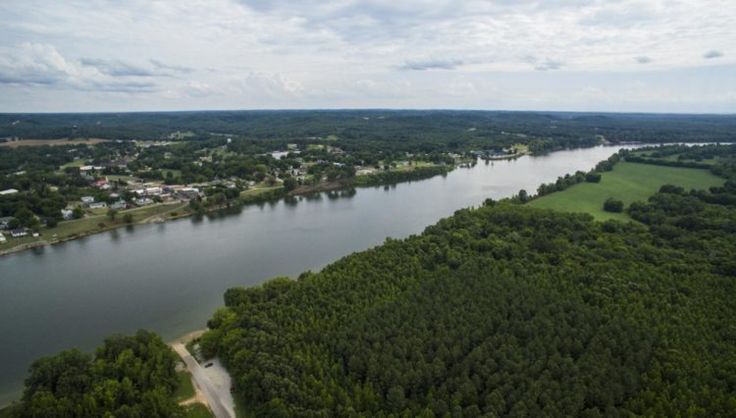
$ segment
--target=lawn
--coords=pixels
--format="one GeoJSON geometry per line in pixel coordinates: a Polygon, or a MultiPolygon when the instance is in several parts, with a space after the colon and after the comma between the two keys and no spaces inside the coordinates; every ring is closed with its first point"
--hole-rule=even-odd
{"type": "Polygon", "coordinates": [[[133,224],[148,221],[156,217],[165,218],[175,212],[182,213],[187,209],[187,204],[176,202],[178,203],[160,204],[147,206],[118,212],[115,222],[111,220],[106,215],[107,209],[101,210],[106,214],[90,215],[80,219],[60,222],[55,228],[43,228],[40,230],[41,236],[37,238],[27,237],[16,239],[10,238],[10,234],[6,233],[7,242],[0,245],[0,250],[6,250],[24,244],[45,240],[58,240],[121,226],[125,225],[123,218],[125,214],[130,213],[133,217],[133,224]]]}
{"type": "Polygon", "coordinates": [[[240,195],[241,197],[252,196],[264,193],[270,191],[279,189],[284,186],[279,185],[273,186],[257,185],[246,190],[242,191],[240,195]]]}
{"type": "Polygon", "coordinates": [[[195,396],[194,385],[193,387],[191,375],[188,371],[178,371],[177,376],[179,380],[179,385],[174,395],[176,401],[179,402],[184,401],[191,398],[195,396]]]}
{"type": "Polygon", "coordinates": [[[0,418],[9,418],[15,415],[12,414],[12,406],[6,406],[8,407],[0,408],[0,418]]]}
{"type": "Polygon", "coordinates": [[[47,145],[51,146],[68,145],[93,145],[104,142],[108,142],[111,141],[107,139],[93,138],[85,139],[79,138],[74,139],[24,139],[16,141],[0,142],[0,146],[4,146],[12,148],[23,146],[43,146],[47,145]]]}
{"type": "Polygon", "coordinates": [[[185,413],[185,418],[213,418],[214,416],[206,406],[200,403],[194,403],[184,407],[185,413]]]}
{"type": "Polygon", "coordinates": [[[77,168],[81,167],[85,165],[86,165],[86,161],[82,159],[78,159],[65,164],[64,164],[60,167],[60,171],[62,171],[66,168],[74,167],[77,168]]]}
{"type": "Polygon", "coordinates": [[[626,206],[635,201],[645,201],[664,184],[674,184],[688,189],[706,189],[712,186],[722,185],[724,180],[703,169],[677,168],[635,163],[620,162],[616,164],[613,171],[604,173],[600,183],[580,183],[560,192],[553,193],[531,201],[530,206],[570,212],[588,212],[598,220],[616,219],[621,220],[631,220],[625,213],[610,213],[602,210],[603,203],[607,198],[612,197],[623,201],[626,206]]]}

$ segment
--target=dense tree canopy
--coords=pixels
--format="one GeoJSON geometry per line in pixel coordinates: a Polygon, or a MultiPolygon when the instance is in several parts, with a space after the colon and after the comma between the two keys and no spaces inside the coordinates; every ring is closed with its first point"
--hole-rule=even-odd
{"type": "Polygon", "coordinates": [[[318,273],[304,273],[298,280],[276,279],[256,288],[228,290],[224,307],[213,316],[202,342],[207,354],[222,356],[233,377],[236,391],[259,416],[612,416],[633,414],[655,416],[732,416],[736,410],[736,332],[731,319],[736,317],[736,183],[729,181],[724,187],[690,192],[667,186],[648,201],[632,204],[628,211],[637,222],[596,222],[586,214],[566,214],[536,209],[506,201],[460,211],[406,240],[388,240],[384,245],[342,259],[318,273]]]}
{"type": "Polygon", "coordinates": [[[140,330],[135,336],[113,336],[106,339],[93,356],[75,350],[65,351],[51,357],[41,358],[32,364],[21,402],[11,410],[13,416],[41,418],[66,417],[174,417],[183,415],[179,407],[173,399],[173,393],[178,384],[175,368],[177,357],[156,334],[140,330]]]}

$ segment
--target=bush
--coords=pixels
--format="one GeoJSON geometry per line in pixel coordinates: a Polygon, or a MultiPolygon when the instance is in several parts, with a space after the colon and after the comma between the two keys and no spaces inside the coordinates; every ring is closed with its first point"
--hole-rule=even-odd
{"type": "Polygon", "coordinates": [[[601,179],[601,174],[596,172],[588,172],[585,177],[585,181],[591,183],[599,183],[601,179]]]}
{"type": "Polygon", "coordinates": [[[669,184],[666,185],[663,185],[659,190],[660,193],[681,194],[685,193],[684,192],[684,188],[677,186],[669,184]]]}
{"type": "Polygon", "coordinates": [[[605,211],[610,212],[618,213],[623,212],[624,204],[621,200],[619,200],[612,198],[608,198],[604,203],[603,208],[605,211]]]}

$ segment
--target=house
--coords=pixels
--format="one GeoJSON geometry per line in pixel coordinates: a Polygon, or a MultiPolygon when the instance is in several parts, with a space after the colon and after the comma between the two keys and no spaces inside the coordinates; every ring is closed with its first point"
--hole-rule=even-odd
{"type": "Polygon", "coordinates": [[[67,209],[61,209],[62,218],[65,220],[69,220],[73,219],[73,210],[67,209]]]}
{"type": "Polygon", "coordinates": [[[145,188],[145,194],[148,195],[158,195],[162,194],[162,188],[160,187],[149,187],[145,188]]]}
{"type": "Polygon", "coordinates": [[[134,201],[136,205],[140,206],[144,206],[149,205],[154,203],[152,199],[145,197],[143,198],[139,198],[134,201]]]}
{"type": "Polygon", "coordinates": [[[15,218],[13,217],[3,217],[1,218],[0,219],[0,229],[8,229],[12,220],[15,218]]]}
{"type": "Polygon", "coordinates": [[[127,207],[127,203],[123,200],[118,200],[110,205],[110,208],[113,209],[117,210],[126,209],[127,207]]]}
{"type": "Polygon", "coordinates": [[[27,229],[25,228],[19,228],[10,231],[11,237],[16,238],[20,238],[28,235],[29,234],[27,229]]]}
{"type": "Polygon", "coordinates": [[[19,192],[17,189],[8,189],[0,191],[0,196],[9,195],[15,194],[19,192]]]}
{"type": "Polygon", "coordinates": [[[88,205],[95,202],[95,198],[91,196],[84,196],[80,199],[83,204],[87,204],[88,205]]]}
{"type": "Polygon", "coordinates": [[[1,232],[0,234],[0,244],[5,243],[7,240],[3,234],[1,232]]]}
{"type": "Polygon", "coordinates": [[[107,203],[105,202],[97,202],[89,204],[89,208],[92,209],[96,209],[107,208],[107,203]]]}
{"type": "Polygon", "coordinates": [[[109,188],[108,180],[106,176],[104,179],[101,179],[94,182],[93,185],[95,187],[102,188],[106,186],[109,188]]]}
{"type": "Polygon", "coordinates": [[[191,199],[195,198],[199,196],[199,189],[191,187],[184,187],[178,191],[179,196],[182,198],[191,199]]]}

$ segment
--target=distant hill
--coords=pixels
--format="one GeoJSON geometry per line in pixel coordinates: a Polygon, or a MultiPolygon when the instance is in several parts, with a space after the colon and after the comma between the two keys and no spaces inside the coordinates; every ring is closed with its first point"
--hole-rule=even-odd
{"type": "Polygon", "coordinates": [[[51,138],[84,137],[116,139],[199,139],[219,135],[230,135],[253,139],[277,139],[323,137],[331,135],[344,139],[372,138],[382,140],[456,138],[474,137],[479,138],[511,136],[520,137],[528,136],[554,140],[598,137],[613,142],[634,141],[651,142],[692,141],[733,141],[736,137],[736,115],[615,114],[611,113],[533,112],[426,110],[301,110],[122,113],[0,114],[0,138],[11,137],[46,139],[51,138]]]}

